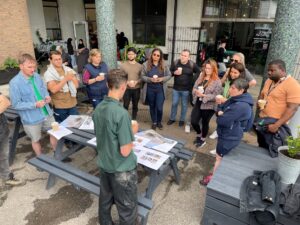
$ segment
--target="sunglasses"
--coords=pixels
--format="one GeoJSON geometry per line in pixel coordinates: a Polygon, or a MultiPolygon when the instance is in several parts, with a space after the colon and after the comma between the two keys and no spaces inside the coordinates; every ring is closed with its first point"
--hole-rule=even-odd
{"type": "Polygon", "coordinates": [[[160,57],[160,54],[155,54],[154,52],[153,56],[158,57],[160,57]]]}
{"type": "Polygon", "coordinates": [[[231,62],[233,62],[238,63],[239,61],[232,58],[231,57],[231,62]]]}

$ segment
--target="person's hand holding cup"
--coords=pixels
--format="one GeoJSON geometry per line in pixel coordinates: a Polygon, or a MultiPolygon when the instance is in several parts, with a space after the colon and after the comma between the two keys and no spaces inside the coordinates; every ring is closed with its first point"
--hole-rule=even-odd
{"type": "Polygon", "coordinates": [[[181,75],[182,73],[182,67],[178,67],[177,70],[178,71],[178,75],[181,75]]]}
{"type": "Polygon", "coordinates": [[[225,98],[221,95],[217,95],[215,99],[217,104],[221,104],[225,102],[225,98]]]}
{"type": "Polygon", "coordinates": [[[136,81],[132,80],[128,81],[128,86],[132,88],[134,88],[136,84],[136,81]]]}
{"type": "Polygon", "coordinates": [[[261,111],[262,110],[264,109],[267,102],[267,101],[263,99],[259,99],[261,100],[258,100],[258,105],[261,111]]]}
{"type": "Polygon", "coordinates": [[[158,76],[159,75],[153,75],[153,81],[156,82],[157,82],[158,76]]]}
{"type": "Polygon", "coordinates": [[[132,131],[134,135],[135,134],[138,132],[139,126],[138,122],[135,120],[131,120],[132,131]]]}

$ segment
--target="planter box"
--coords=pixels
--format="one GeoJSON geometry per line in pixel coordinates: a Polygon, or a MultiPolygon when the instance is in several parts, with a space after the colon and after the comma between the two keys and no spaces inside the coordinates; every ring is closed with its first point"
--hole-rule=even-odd
{"type": "Polygon", "coordinates": [[[18,74],[19,70],[18,68],[9,68],[5,70],[0,70],[0,85],[7,84],[8,84],[11,79],[17,74],[18,74]]]}

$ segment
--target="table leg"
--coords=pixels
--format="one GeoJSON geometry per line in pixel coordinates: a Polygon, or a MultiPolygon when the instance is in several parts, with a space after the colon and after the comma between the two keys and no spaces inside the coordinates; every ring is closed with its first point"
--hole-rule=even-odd
{"type": "MultiPolygon", "coordinates": [[[[57,143],[57,144],[54,154],[54,158],[59,161],[63,160],[62,159],[62,152],[64,144],[64,138],[61,138],[57,143]]],[[[54,186],[56,181],[56,176],[50,173],[48,179],[46,187],[46,189],[48,189],[54,186]]]]}
{"type": "Polygon", "coordinates": [[[174,175],[176,183],[177,184],[179,185],[180,183],[180,175],[179,170],[177,165],[177,161],[176,157],[172,158],[171,159],[171,165],[174,175]]]}
{"type": "Polygon", "coordinates": [[[10,137],[9,140],[9,165],[12,165],[13,162],[15,157],[17,141],[19,137],[19,132],[21,124],[20,118],[17,118],[17,119],[14,124],[13,133],[10,137]]]}

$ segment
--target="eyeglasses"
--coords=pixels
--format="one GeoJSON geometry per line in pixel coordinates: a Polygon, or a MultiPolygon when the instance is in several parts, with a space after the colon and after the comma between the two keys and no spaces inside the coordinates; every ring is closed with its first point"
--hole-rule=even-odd
{"type": "Polygon", "coordinates": [[[160,57],[160,54],[155,54],[154,52],[153,56],[158,57],[160,57]]]}
{"type": "Polygon", "coordinates": [[[232,58],[231,57],[231,62],[238,63],[239,63],[239,61],[232,58]]]}

